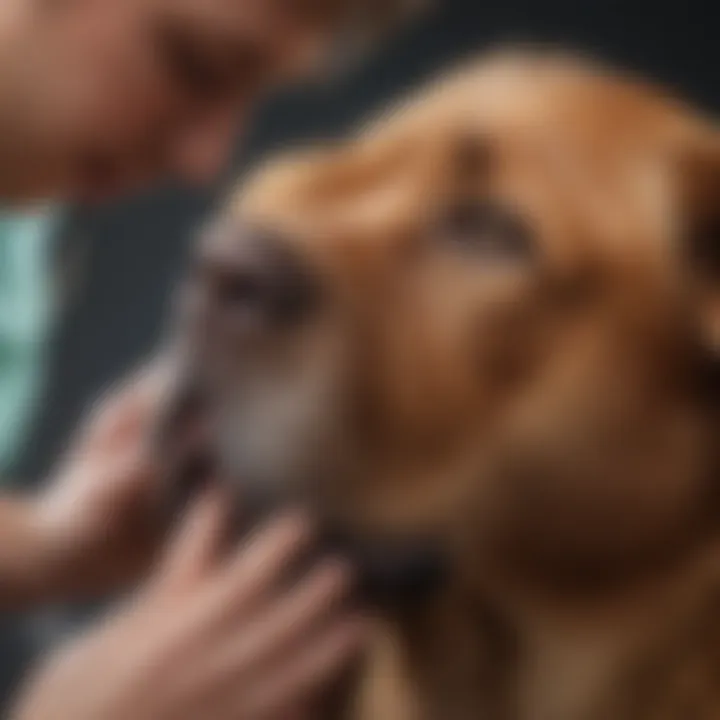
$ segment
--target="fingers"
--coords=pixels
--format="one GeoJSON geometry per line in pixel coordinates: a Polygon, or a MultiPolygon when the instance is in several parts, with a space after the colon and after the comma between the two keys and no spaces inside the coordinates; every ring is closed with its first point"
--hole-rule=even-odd
{"type": "Polygon", "coordinates": [[[90,413],[82,435],[85,442],[97,446],[101,445],[103,449],[107,449],[108,445],[113,446],[133,432],[141,424],[149,403],[149,399],[146,387],[140,383],[127,383],[103,396],[96,406],[90,413]]]}
{"type": "Polygon", "coordinates": [[[67,509],[67,503],[82,510],[89,505],[100,513],[126,512],[129,504],[142,512],[148,509],[159,474],[145,439],[150,434],[146,431],[152,416],[151,382],[136,380],[129,383],[106,399],[91,416],[68,454],[61,463],[54,482],[48,493],[54,505],[67,509]]]}
{"type": "Polygon", "coordinates": [[[222,557],[227,519],[225,496],[219,488],[210,488],[192,505],[171,544],[149,593],[156,600],[145,605],[139,597],[140,622],[135,628],[137,636],[147,638],[146,651],[152,659],[144,665],[160,668],[151,685],[161,697],[164,688],[181,688],[184,717],[207,715],[225,718],[237,717],[258,719],[287,718],[287,709],[303,708],[358,649],[365,628],[357,619],[341,617],[340,601],[352,585],[352,572],[338,560],[323,561],[291,590],[282,581],[291,562],[312,539],[312,527],[307,517],[294,512],[262,526],[231,558],[222,557]]]}
{"type": "Polygon", "coordinates": [[[323,630],[317,637],[309,639],[302,649],[289,659],[276,672],[265,672],[256,682],[249,685],[247,694],[240,702],[240,711],[236,717],[272,717],[286,708],[300,706],[319,689],[332,680],[361,647],[365,629],[363,621],[352,619],[339,621],[323,630]]]}
{"type": "Polygon", "coordinates": [[[124,497],[137,498],[139,502],[149,498],[155,474],[155,469],[143,449],[138,446],[131,446],[124,450],[95,457],[90,457],[78,465],[78,471],[85,473],[87,484],[103,484],[103,494],[106,506],[112,506],[113,501],[120,500],[124,497]]]}
{"type": "Polygon", "coordinates": [[[212,659],[206,663],[202,673],[189,681],[203,684],[210,678],[220,678],[225,675],[229,685],[235,685],[241,676],[252,676],[261,668],[265,668],[285,659],[301,641],[318,632],[318,627],[327,624],[327,618],[335,615],[337,605],[351,585],[351,574],[348,568],[338,561],[330,560],[322,563],[294,590],[268,603],[269,607],[258,612],[245,614],[232,624],[238,629],[226,633],[222,643],[212,659]]]}
{"type": "Polygon", "coordinates": [[[248,611],[275,589],[290,563],[309,542],[312,535],[310,521],[301,514],[293,513],[272,521],[258,531],[228,560],[220,562],[224,542],[227,517],[223,491],[211,487],[190,509],[161,566],[157,584],[161,592],[173,590],[201,579],[204,574],[212,576],[200,588],[192,625],[201,633],[207,632],[210,627],[227,627],[228,623],[243,621],[248,611]]]}
{"type": "Polygon", "coordinates": [[[157,362],[144,368],[104,396],[91,413],[82,435],[85,442],[80,444],[92,446],[92,450],[105,451],[125,442],[139,432],[143,431],[150,420],[152,410],[160,401],[169,384],[170,373],[164,362],[157,362]]]}
{"type": "Polygon", "coordinates": [[[98,457],[79,457],[64,468],[38,501],[38,506],[46,520],[74,518],[85,510],[89,500],[94,502],[94,498],[100,496],[104,499],[93,522],[99,527],[113,528],[113,514],[125,512],[127,504],[125,498],[135,499],[139,507],[150,499],[153,484],[154,470],[137,447],[122,453],[98,457]]]}
{"type": "Polygon", "coordinates": [[[168,621],[174,625],[173,656],[189,653],[196,660],[176,668],[173,677],[197,703],[222,708],[221,717],[277,717],[296,701],[310,698],[316,689],[322,687],[358,647],[364,629],[356,619],[339,618],[339,602],[351,587],[352,573],[341,561],[327,560],[316,567],[295,588],[288,591],[283,579],[291,563],[312,539],[312,527],[305,515],[294,512],[262,526],[230,559],[219,560],[223,540],[224,508],[222,492],[209,490],[193,506],[173,543],[163,566],[159,588],[166,598],[177,598],[176,589],[194,586],[197,592],[188,593],[188,603],[168,621]]]}
{"type": "Polygon", "coordinates": [[[213,487],[206,491],[190,508],[174,539],[170,543],[168,551],[162,564],[158,581],[158,587],[161,592],[171,592],[188,586],[202,577],[216,563],[222,543],[226,518],[224,495],[218,488],[213,487]]]}
{"type": "Polygon", "coordinates": [[[349,568],[337,561],[326,561],[313,571],[307,579],[296,589],[282,598],[269,608],[262,618],[256,619],[252,626],[242,639],[238,655],[252,657],[258,662],[265,661],[270,655],[284,653],[300,638],[311,630],[332,611],[351,586],[351,574],[349,568]]]}
{"type": "Polygon", "coordinates": [[[265,597],[276,584],[290,564],[310,544],[312,537],[312,526],[309,518],[300,513],[291,513],[272,521],[253,534],[247,542],[223,569],[222,576],[212,592],[212,596],[209,600],[210,612],[215,613],[218,607],[224,608],[230,613],[238,613],[252,606],[265,597]]]}

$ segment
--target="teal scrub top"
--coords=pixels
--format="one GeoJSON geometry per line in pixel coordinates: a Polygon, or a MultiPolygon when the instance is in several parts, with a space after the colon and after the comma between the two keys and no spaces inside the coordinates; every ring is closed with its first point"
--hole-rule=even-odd
{"type": "Polygon", "coordinates": [[[53,265],[53,244],[60,213],[52,207],[25,214],[14,214],[0,210],[0,478],[16,459],[28,431],[42,387],[50,329],[54,308],[53,265]]]}

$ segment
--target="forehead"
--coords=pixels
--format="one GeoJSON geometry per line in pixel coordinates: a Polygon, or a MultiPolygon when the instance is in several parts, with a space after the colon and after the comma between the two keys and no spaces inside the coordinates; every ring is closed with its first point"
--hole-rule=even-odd
{"type": "MultiPolygon", "coordinates": [[[[468,65],[455,74],[444,77],[382,113],[351,144],[358,152],[344,155],[346,162],[354,161],[359,165],[369,157],[379,157],[383,152],[400,157],[400,148],[405,147],[411,156],[429,159],[439,146],[452,146],[454,140],[474,135],[497,147],[530,151],[543,147],[578,156],[593,156],[620,163],[623,157],[654,156],[663,155],[674,136],[683,134],[692,119],[686,109],[653,88],[580,62],[553,58],[543,59],[522,55],[508,55],[468,65]]],[[[289,179],[289,175],[278,171],[273,180],[289,179]]],[[[269,173],[259,173],[260,178],[268,179],[269,173]]]]}
{"type": "Polygon", "coordinates": [[[465,67],[453,75],[443,78],[399,106],[369,128],[366,139],[390,145],[392,137],[398,143],[413,141],[415,152],[422,152],[430,141],[470,135],[486,138],[489,145],[506,150],[526,151],[528,159],[542,159],[532,152],[545,148],[550,158],[552,150],[591,161],[622,164],[623,159],[664,157],[673,141],[682,137],[693,123],[692,112],[651,86],[581,61],[552,56],[501,55],[465,67]]]}
{"type": "Polygon", "coordinates": [[[518,205],[548,237],[557,238],[574,230],[590,230],[607,245],[611,241],[622,247],[631,236],[635,244],[645,235],[653,241],[669,227],[667,215],[672,184],[671,159],[673,146],[694,122],[691,114],[653,88],[571,61],[510,56],[471,65],[403,102],[371,124],[357,139],[336,150],[273,163],[254,176],[231,204],[234,212],[268,218],[272,222],[287,222],[291,229],[306,223],[309,230],[325,226],[329,233],[343,225],[364,228],[371,235],[372,225],[419,218],[418,210],[452,193],[464,149],[483,146],[488,161],[482,187],[518,205]]]}

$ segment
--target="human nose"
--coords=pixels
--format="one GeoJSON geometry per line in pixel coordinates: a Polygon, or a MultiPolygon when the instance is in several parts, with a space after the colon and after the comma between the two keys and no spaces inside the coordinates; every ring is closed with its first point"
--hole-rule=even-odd
{"type": "Polygon", "coordinates": [[[236,139],[240,134],[243,124],[243,111],[233,107],[226,107],[196,115],[183,124],[175,134],[168,149],[170,168],[175,175],[192,184],[203,185],[212,183],[228,164],[236,139]]]}

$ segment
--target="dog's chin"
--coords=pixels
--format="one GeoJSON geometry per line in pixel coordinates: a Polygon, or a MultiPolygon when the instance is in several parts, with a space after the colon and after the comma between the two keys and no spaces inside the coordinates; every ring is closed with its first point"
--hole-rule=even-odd
{"type": "MultiPolygon", "coordinates": [[[[440,544],[432,537],[409,536],[361,532],[353,529],[351,522],[339,519],[323,501],[319,488],[325,483],[342,484],[342,477],[329,477],[330,468],[300,460],[301,453],[294,454],[300,466],[293,466],[293,453],[284,451],[285,463],[263,463],[251,447],[243,428],[228,426],[217,428],[207,437],[196,431],[201,427],[212,427],[213,406],[198,382],[178,383],[164,409],[155,436],[156,451],[165,475],[165,505],[170,523],[180,515],[193,498],[211,483],[220,482],[231,499],[232,507],[231,529],[234,540],[242,538],[258,524],[287,509],[301,507],[310,513],[318,529],[316,546],[312,554],[340,556],[352,563],[358,578],[357,595],[359,600],[382,611],[400,609],[426,602],[442,585],[448,569],[440,544]]],[[[276,444],[279,451],[284,444],[281,436],[276,444]]]]}

